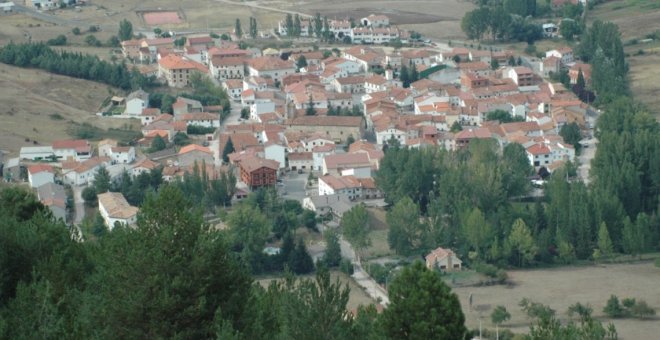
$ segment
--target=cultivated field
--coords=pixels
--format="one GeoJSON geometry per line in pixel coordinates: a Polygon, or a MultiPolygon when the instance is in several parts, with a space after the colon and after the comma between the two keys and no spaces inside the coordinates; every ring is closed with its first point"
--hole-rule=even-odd
{"type": "Polygon", "coordinates": [[[660,270],[651,263],[602,265],[587,267],[567,267],[555,269],[520,271],[509,271],[509,277],[513,283],[512,287],[504,286],[470,287],[454,288],[454,292],[459,296],[465,312],[468,326],[475,329],[479,325],[477,312],[468,312],[468,296],[473,294],[473,305],[490,305],[490,311],[483,313],[483,326],[495,328],[490,321],[490,313],[495,306],[504,305],[513,317],[504,326],[515,332],[527,332],[530,320],[525,316],[518,305],[519,301],[525,297],[547,305],[556,310],[559,317],[564,320],[568,319],[566,312],[569,306],[576,302],[587,303],[592,306],[596,317],[605,323],[613,322],[621,339],[655,339],[660,332],[660,323],[657,318],[650,320],[622,319],[613,320],[605,318],[602,311],[609,296],[614,294],[621,298],[629,297],[645,299],[652,308],[660,309],[660,292],[657,287],[660,280],[660,270]]]}
{"type": "Polygon", "coordinates": [[[128,120],[104,119],[94,115],[100,104],[109,94],[108,86],[102,84],[55,75],[42,71],[13,67],[4,64],[0,64],[0,110],[0,149],[8,151],[16,156],[21,146],[34,145],[34,140],[40,145],[48,144],[57,139],[71,138],[66,129],[75,123],[88,123],[104,129],[113,128],[122,128],[127,124],[132,126],[136,123],[128,120]]]}

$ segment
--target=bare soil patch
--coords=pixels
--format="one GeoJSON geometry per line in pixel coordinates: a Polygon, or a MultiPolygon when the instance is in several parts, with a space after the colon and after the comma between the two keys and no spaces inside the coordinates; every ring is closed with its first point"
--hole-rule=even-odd
{"type": "Polygon", "coordinates": [[[143,12],[141,11],[136,14],[141,15],[145,23],[150,26],[154,26],[172,24],[181,24],[184,20],[183,14],[176,11],[147,11],[143,12]]]}
{"type": "Polygon", "coordinates": [[[655,339],[660,332],[660,324],[657,320],[613,319],[606,318],[602,311],[610,295],[614,294],[621,298],[629,297],[645,299],[652,308],[660,309],[660,295],[658,289],[660,270],[651,263],[639,263],[635,264],[623,264],[601,265],[586,267],[568,267],[553,269],[518,271],[510,271],[509,276],[513,286],[462,287],[453,289],[461,301],[466,318],[467,324],[471,329],[479,326],[479,313],[468,311],[468,295],[473,294],[473,305],[489,305],[491,310],[483,313],[483,326],[495,328],[490,322],[490,312],[498,305],[505,306],[512,315],[512,319],[503,326],[515,332],[527,332],[530,321],[523,313],[518,305],[521,299],[526,297],[549,306],[557,311],[557,316],[564,320],[568,319],[566,312],[569,306],[576,302],[587,303],[593,307],[594,316],[606,324],[612,322],[616,326],[620,339],[655,339]]]}

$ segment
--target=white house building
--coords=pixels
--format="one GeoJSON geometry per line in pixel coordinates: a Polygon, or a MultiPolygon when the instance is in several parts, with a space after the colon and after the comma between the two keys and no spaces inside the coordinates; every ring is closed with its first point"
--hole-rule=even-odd
{"type": "Polygon", "coordinates": [[[278,143],[271,142],[267,142],[264,147],[264,158],[266,159],[278,161],[280,170],[286,168],[286,148],[278,143]]]}
{"type": "Polygon", "coordinates": [[[78,140],[61,140],[53,141],[52,147],[55,157],[59,160],[73,160],[80,161],[92,158],[92,147],[88,141],[80,139],[78,140]]]}
{"type": "Polygon", "coordinates": [[[135,225],[137,218],[138,208],[129,205],[125,198],[121,193],[113,192],[107,192],[98,195],[99,211],[110,231],[115,227],[115,223],[120,222],[118,223],[130,226],[135,225]]]}
{"type": "Polygon", "coordinates": [[[36,164],[28,167],[28,181],[31,188],[37,188],[45,184],[54,183],[54,171],[52,166],[45,164],[36,164]]]}
{"type": "Polygon", "coordinates": [[[135,116],[141,115],[144,109],[149,107],[149,94],[142,90],[138,90],[131,93],[126,99],[126,105],[125,109],[124,114],[128,115],[135,116]]]}

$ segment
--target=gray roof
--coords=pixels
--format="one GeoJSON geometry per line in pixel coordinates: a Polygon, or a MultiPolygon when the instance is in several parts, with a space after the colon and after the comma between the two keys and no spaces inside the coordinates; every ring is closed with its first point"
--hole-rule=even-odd
{"type": "Polygon", "coordinates": [[[14,158],[11,158],[6,160],[5,167],[6,169],[20,166],[20,158],[18,157],[14,158]]]}
{"type": "Polygon", "coordinates": [[[308,197],[316,209],[330,208],[334,214],[340,216],[344,213],[352,208],[353,204],[346,195],[335,194],[331,195],[314,196],[308,197]]]}
{"type": "Polygon", "coordinates": [[[165,158],[172,157],[177,155],[176,149],[174,148],[169,148],[163,150],[147,154],[147,158],[151,159],[152,161],[156,161],[165,158]]]}
{"type": "Polygon", "coordinates": [[[129,94],[127,98],[126,97],[126,101],[129,101],[133,99],[140,99],[144,101],[148,101],[149,99],[149,93],[146,92],[140,89],[129,94]]]}
{"type": "Polygon", "coordinates": [[[42,185],[37,188],[37,194],[39,199],[43,201],[50,198],[55,199],[62,200],[64,203],[66,200],[66,193],[64,187],[61,185],[53,183],[47,183],[42,185]]]}

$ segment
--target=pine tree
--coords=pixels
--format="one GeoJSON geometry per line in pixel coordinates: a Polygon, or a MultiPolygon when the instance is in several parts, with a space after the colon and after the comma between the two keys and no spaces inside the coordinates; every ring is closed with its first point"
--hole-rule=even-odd
{"type": "Polygon", "coordinates": [[[310,93],[307,107],[305,113],[308,116],[313,116],[317,113],[315,108],[314,105],[313,99],[311,94],[310,93]]]}
{"type": "Polygon", "coordinates": [[[458,298],[444,282],[438,273],[428,270],[421,262],[417,261],[403,269],[392,282],[389,286],[388,293],[391,302],[382,314],[383,327],[388,338],[393,339],[463,339],[466,333],[465,320],[458,298]]]}
{"type": "Polygon", "coordinates": [[[299,15],[297,14],[296,13],[294,17],[293,30],[294,34],[292,35],[295,37],[299,37],[301,34],[301,20],[299,15]]]}
{"type": "Polygon", "coordinates": [[[581,68],[580,67],[578,74],[576,82],[576,85],[577,87],[580,91],[585,89],[586,85],[584,76],[581,68]]]}
{"type": "Polygon", "coordinates": [[[302,239],[303,238],[299,239],[295,248],[293,252],[290,257],[289,264],[292,271],[297,274],[306,274],[312,272],[314,269],[314,264],[312,259],[308,252],[302,239]]]}
{"type": "Polygon", "coordinates": [[[285,21],[285,25],[287,34],[289,37],[293,35],[293,31],[294,27],[293,18],[291,14],[289,13],[287,13],[285,21]]]}
{"type": "Polygon", "coordinates": [[[409,87],[411,82],[410,80],[410,76],[408,68],[406,65],[402,65],[399,74],[399,78],[404,88],[408,88],[409,87]]]}
{"type": "Polygon", "coordinates": [[[338,266],[342,259],[339,238],[337,231],[333,229],[329,229],[324,235],[326,243],[326,251],[323,259],[325,263],[328,267],[334,267],[338,266]]]}
{"type": "Polygon", "coordinates": [[[133,35],[133,27],[131,22],[125,19],[120,22],[118,36],[121,41],[124,41],[132,39],[133,35]]]}
{"type": "Polygon", "coordinates": [[[605,257],[609,257],[613,253],[614,249],[612,242],[610,238],[607,226],[605,222],[601,222],[600,227],[598,233],[598,249],[601,255],[605,257]]]}
{"type": "Polygon", "coordinates": [[[235,26],[234,31],[235,35],[240,39],[242,36],[242,31],[240,19],[237,18],[235,22],[235,26]]]}
{"type": "Polygon", "coordinates": [[[235,150],[232,140],[229,137],[228,139],[223,150],[222,156],[225,163],[229,163],[229,160],[228,155],[236,151],[235,150]]]}
{"type": "Polygon", "coordinates": [[[415,64],[411,64],[410,71],[409,82],[412,83],[417,82],[415,81],[419,80],[419,73],[415,64]]]}

